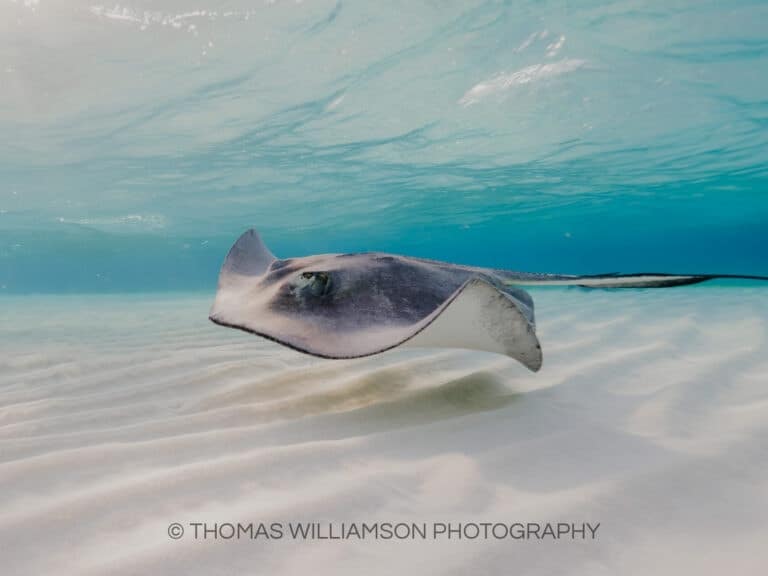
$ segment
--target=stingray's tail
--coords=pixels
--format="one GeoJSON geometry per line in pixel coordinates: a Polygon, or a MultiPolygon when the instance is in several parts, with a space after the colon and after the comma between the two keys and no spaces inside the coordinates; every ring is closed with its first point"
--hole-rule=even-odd
{"type": "Polygon", "coordinates": [[[694,284],[716,279],[734,279],[768,281],[768,276],[721,274],[694,274],[690,275],[658,273],[643,273],[623,274],[615,273],[591,275],[566,275],[515,273],[508,272],[501,275],[505,284],[527,286],[544,286],[548,285],[557,286],[577,286],[589,288],[656,288],[680,286],[694,284]]]}

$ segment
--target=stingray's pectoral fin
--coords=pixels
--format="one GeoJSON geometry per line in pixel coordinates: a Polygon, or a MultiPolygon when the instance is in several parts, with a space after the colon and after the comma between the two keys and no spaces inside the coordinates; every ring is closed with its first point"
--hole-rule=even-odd
{"type": "Polygon", "coordinates": [[[264,273],[276,258],[268,249],[254,229],[249,229],[241,235],[229,251],[220,271],[219,284],[241,277],[249,277],[258,276],[264,273]]]}
{"type": "Polygon", "coordinates": [[[242,303],[245,299],[244,292],[254,280],[265,273],[276,259],[263,242],[257,232],[253,229],[249,229],[240,236],[228,253],[220,270],[218,281],[218,287],[215,299],[209,315],[210,320],[221,324],[237,326],[237,315],[232,312],[242,310],[242,303]]]}
{"type": "Polygon", "coordinates": [[[481,278],[474,278],[466,283],[446,305],[436,312],[432,321],[406,342],[407,346],[461,348],[488,351],[507,355],[519,361],[532,371],[538,371],[542,364],[541,347],[535,333],[535,327],[531,319],[531,312],[526,305],[481,278]]]}

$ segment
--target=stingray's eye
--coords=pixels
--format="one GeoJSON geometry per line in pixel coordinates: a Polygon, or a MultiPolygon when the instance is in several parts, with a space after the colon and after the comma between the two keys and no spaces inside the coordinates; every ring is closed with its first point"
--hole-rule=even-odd
{"type": "Polygon", "coordinates": [[[301,275],[303,279],[309,280],[313,280],[319,282],[324,283],[328,281],[329,276],[327,272],[303,272],[301,275]]]}
{"type": "Polygon", "coordinates": [[[302,272],[301,277],[306,288],[316,295],[324,295],[328,292],[330,285],[330,275],[326,272],[302,272]]]}

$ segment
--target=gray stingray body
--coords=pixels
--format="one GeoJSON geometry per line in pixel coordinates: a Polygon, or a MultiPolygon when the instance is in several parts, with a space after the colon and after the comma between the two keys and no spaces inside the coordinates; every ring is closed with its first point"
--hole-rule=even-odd
{"type": "Polygon", "coordinates": [[[221,269],[218,290],[209,318],[216,323],[245,330],[306,353],[327,358],[354,358],[378,353],[402,345],[477,349],[505,354],[518,360],[531,370],[539,370],[542,362],[541,348],[535,333],[533,300],[519,285],[572,284],[591,287],[660,287],[701,282],[715,276],[650,274],[583,276],[529,274],[473,267],[382,253],[332,254],[279,260],[269,251],[254,230],[249,230],[240,237],[230,251],[221,269]]]}

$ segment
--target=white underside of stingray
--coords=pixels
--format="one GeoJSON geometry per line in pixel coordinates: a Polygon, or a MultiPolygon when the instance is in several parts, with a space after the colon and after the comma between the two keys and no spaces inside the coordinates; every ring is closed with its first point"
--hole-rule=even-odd
{"type": "Polygon", "coordinates": [[[473,349],[511,356],[535,372],[542,366],[542,351],[536,335],[532,299],[519,285],[577,285],[589,287],[658,287],[697,283],[717,276],[652,274],[580,276],[530,274],[471,267],[380,253],[334,254],[279,260],[272,255],[254,230],[248,230],[232,247],[221,269],[216,297],[209,318],[219,324],[244,330],[265,337],[302,352],[326,358],[354,358],[380,353],[400,345],[473,349]]]}

